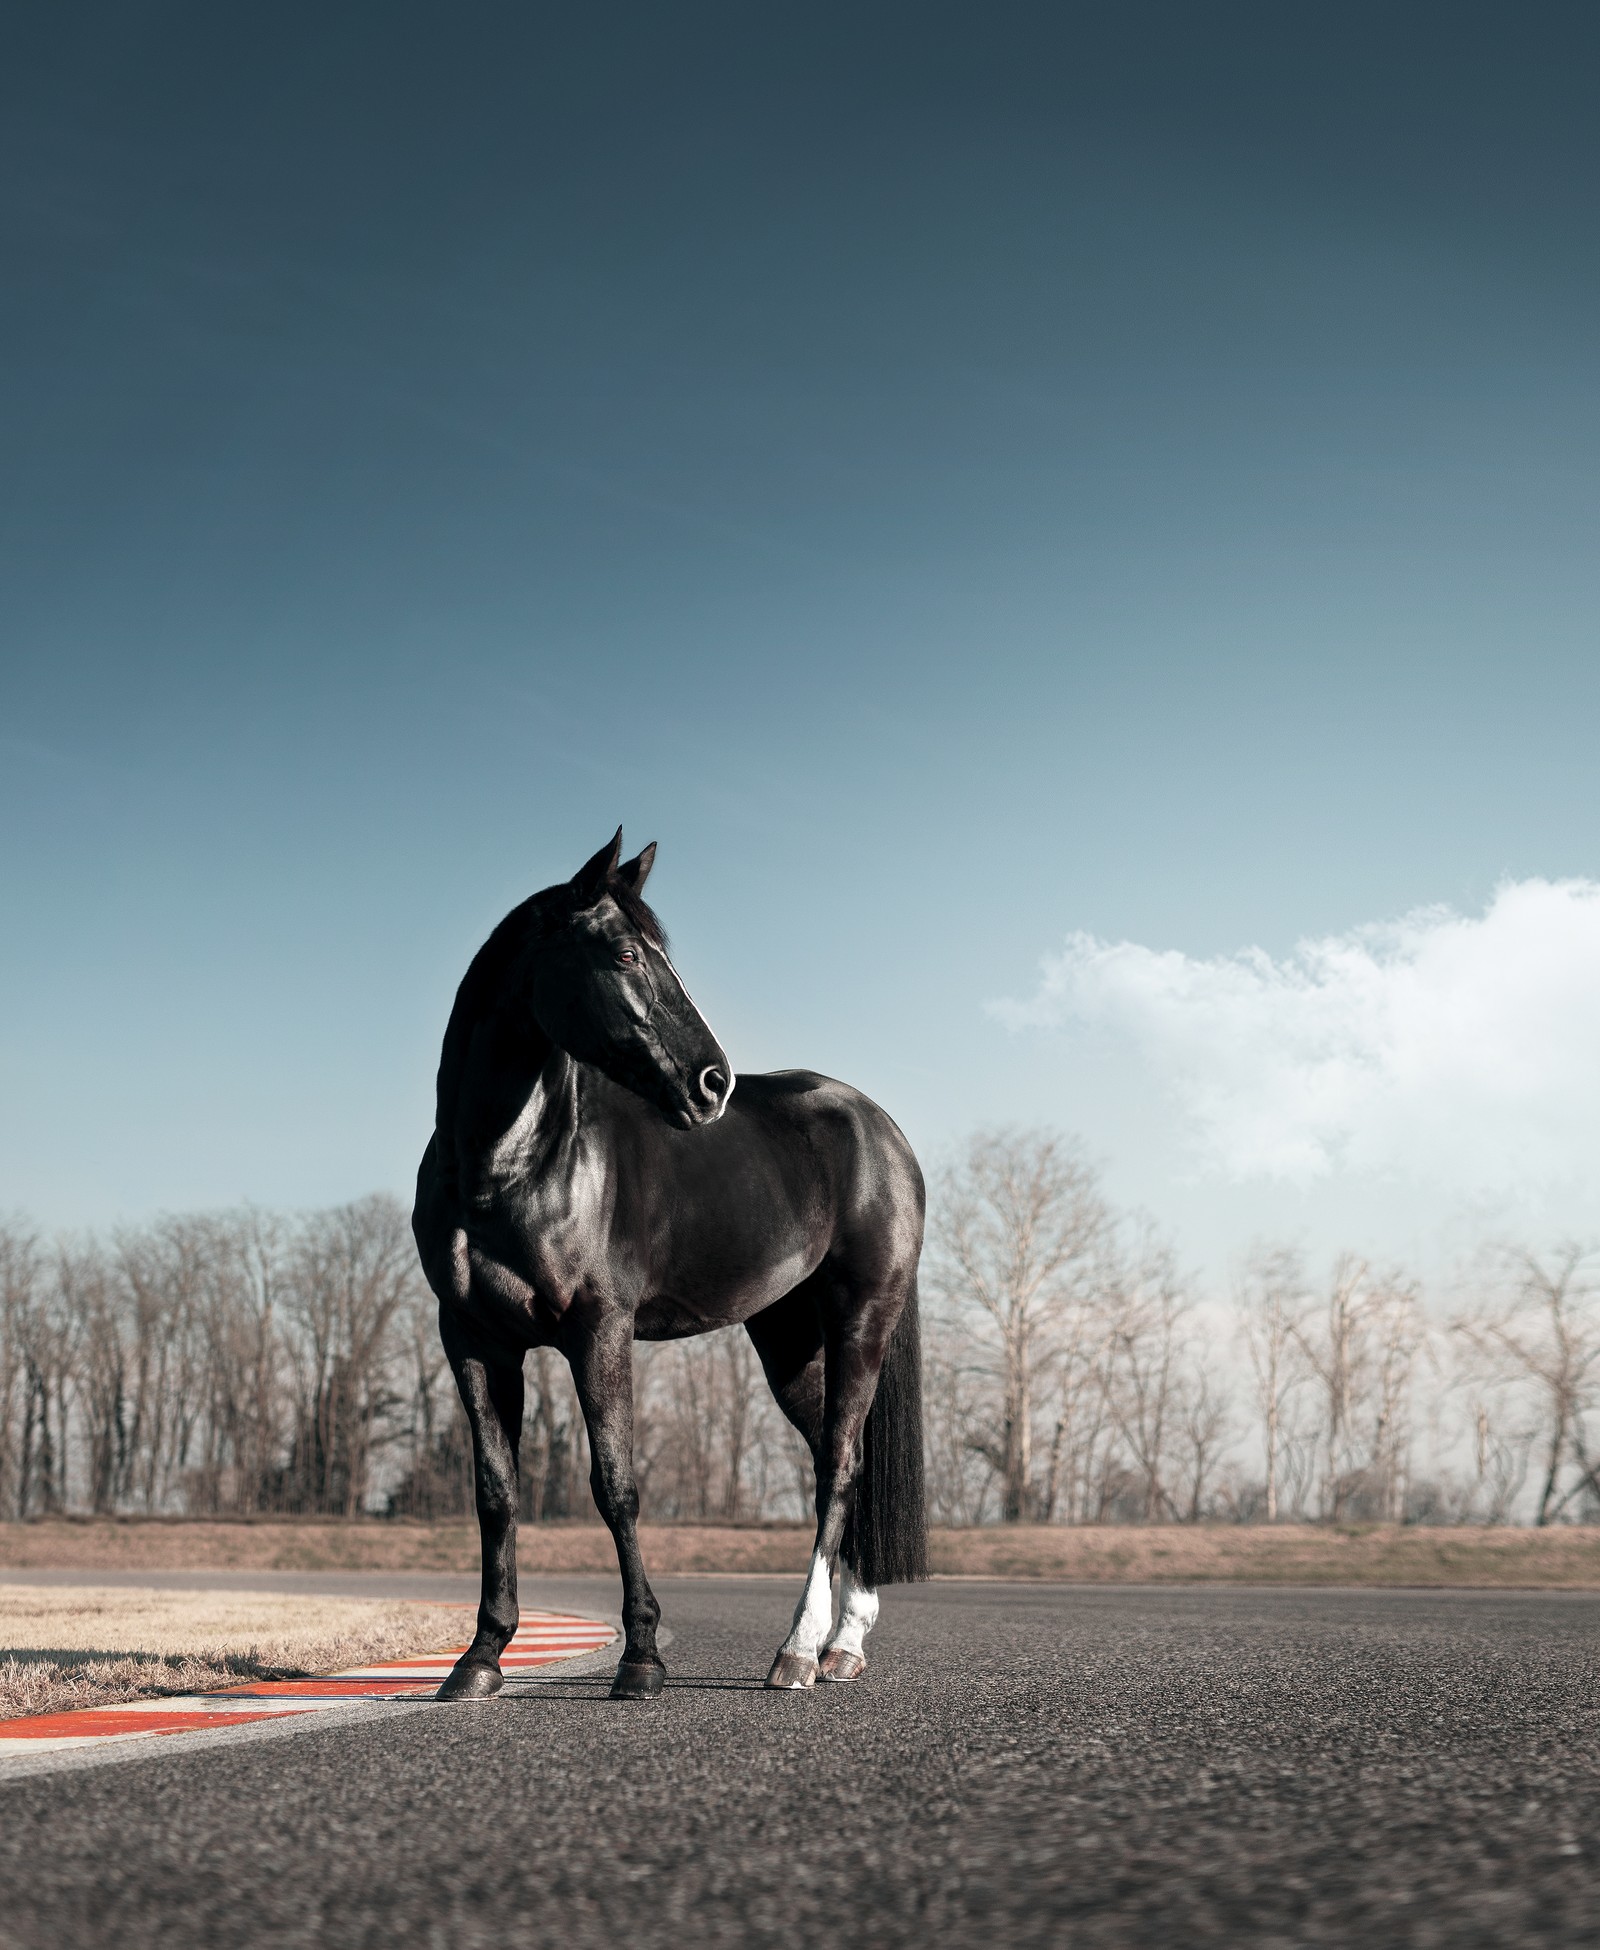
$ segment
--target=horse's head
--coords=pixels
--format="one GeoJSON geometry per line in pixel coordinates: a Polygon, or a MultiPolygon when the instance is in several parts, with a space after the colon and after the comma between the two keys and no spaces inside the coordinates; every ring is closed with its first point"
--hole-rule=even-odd
{"type": "Polygon", "coordinates": [[[538,950],[530,969],[531,1000],[540,1025],[559,1047],[656,1105],[670,1121],[685,1129],[716,1120],[725,1109],[735,1081],[731,1064],[684,988],[666,952],[663,930],[640,894],[657,850],[653,842],[631,861],[620,862],[621,828],[568,882],[542,898],[538,950]]]}

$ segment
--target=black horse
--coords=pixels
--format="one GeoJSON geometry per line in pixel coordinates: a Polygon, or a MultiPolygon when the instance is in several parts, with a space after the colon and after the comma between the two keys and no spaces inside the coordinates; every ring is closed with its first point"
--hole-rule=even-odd
{"type": "Polygon", "coordinates": [[[439,1692],[439,1699],[485,1699],[501,1688],[500,1655],[517,1627],[515,1531],[524,1351],[550,1344],[569,1360],[589,1434],[594,1497],[619,1551],[626,1641],[612,1697],[651,1697],[665,1681],[655,1639],[660,1614],[639,1552],[632,1452],[632,1344],[744,1324],[780,1406],[809,1443],[816,1465],[818,1531],[805,1591],[766,1684],[787,1689],[859,1677],[881,1585],[926,1575],[917,1271],[924,1217],[923,1181],[909,1144],[885,1112],[852,1088],[805,1071],[740,1078],[678,980],[659,924],[640,896],[656,847],[620,864],[621,831],[568,882],[535,895],[506,916],[474,959],[457,993],[438,1068],[436,1129],[421,1162],[413,1224],[423,1267],[440,1303],[441,1335],[472,1429],[484,1572],[476,1636],[439,1692]],[[832,1573],[842,1555],[840,1616],[833,1624],[832,1573]]]}

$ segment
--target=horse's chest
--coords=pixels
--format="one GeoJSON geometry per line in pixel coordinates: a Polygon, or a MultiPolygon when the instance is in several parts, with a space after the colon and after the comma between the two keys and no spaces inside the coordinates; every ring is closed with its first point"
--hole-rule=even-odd
{"type": "Polygon", "coordinates": [[[494,1301],[499,1311],[509,1307],[537,1322],[559,1319],[580,1292],[602,1283],[603,1187],[580,1167],[555,1179],[484,1172],[466,1201],[465,1221],[475,1292],[494,1301]]]}

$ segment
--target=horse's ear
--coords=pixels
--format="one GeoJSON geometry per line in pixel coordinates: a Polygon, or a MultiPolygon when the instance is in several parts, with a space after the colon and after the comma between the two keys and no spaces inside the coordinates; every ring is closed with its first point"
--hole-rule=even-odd
{"type": "Polygon", "coordinates": [[[580,869],[570,882],[580,909],[595,905],[605,893],[610,876],[616,871],[621,852],[622,830],[620,825],[612,840],[593,855],[580,869]]]}
{"type": "Polygon", "coordinates": [[[651,841],[636,857],[617,868],[617,877],[632,894],[639,895],[653,866],[657,849],[656,842],[651,841]]]}

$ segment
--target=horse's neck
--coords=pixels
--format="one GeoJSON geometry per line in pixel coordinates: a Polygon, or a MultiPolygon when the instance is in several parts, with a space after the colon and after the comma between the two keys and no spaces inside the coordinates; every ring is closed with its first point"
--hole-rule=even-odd
{"type": "Polygon", "coordinates": [[[552,1047],[527,1010],[518,1010],[508,990],[514,980],[527,903],[504,920],[474,957],[457,990],[445,1032],[436,1082],[436,1131],[451,1170],[459,1138],[500,1114],[507,1098],[520,1107],[517,1085],[521,1081],[523,1097],[532,1088],[552,1047]]]}
{"type": "Polygon", "coordinates": [[[582,1068],[566,1053],[553,1045],[547,1045],[515,1126],[531,1162],[551,1163],[557,1156],[570,1149],[579,1132],[582,1068]]]}
{"type": "Polygon", "coordinates": [[[498,1180],[511,1175],[541,1177],[556,1168],[577,1135],[580,1083],[579,1066],[536,1028],[491,1016],[472,1026],[460,1040],[452,1062],[441,1065],[438,1129],[455,1168],[451,1175],[469,1196],[486,1191],[498,1180]]]}

